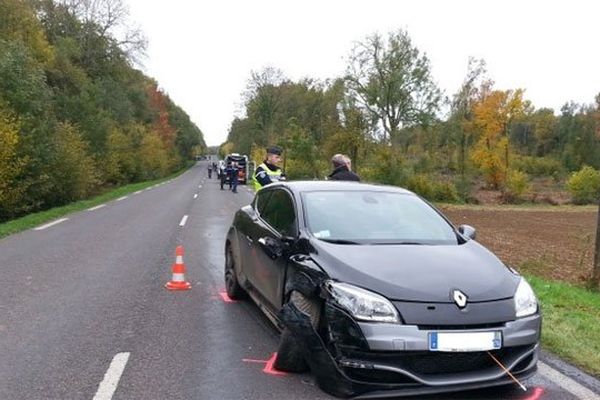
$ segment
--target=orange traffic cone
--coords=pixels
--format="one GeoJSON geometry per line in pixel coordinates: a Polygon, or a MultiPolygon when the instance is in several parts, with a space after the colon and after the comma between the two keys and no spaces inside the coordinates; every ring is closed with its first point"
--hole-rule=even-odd
{"type": "Polygon", "coordinates": [[[184,250],[183,246],[177,246],[176,251],[176,260],[172,267],[172,280],[166,283],[165,287],[169,290],[187,290],[191,289],[191,284],[185,280],[185,265],[183,261],[184,250]]]}

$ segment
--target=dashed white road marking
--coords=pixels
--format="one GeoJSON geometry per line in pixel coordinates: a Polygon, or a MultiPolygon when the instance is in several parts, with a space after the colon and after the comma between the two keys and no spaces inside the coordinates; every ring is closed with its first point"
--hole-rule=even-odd
{"type": "Polygon", "coordinates": [[[48,228],[52,226],[68,220],[68,218],[62,218],[60,219],[59,219],[41,226],[35,228],[33,229],[37,231],[42,230],[48,228]]]}
{"type": "Polygon", "coordinates": [[[135,192],[132,194],[136,195],[141,193],[142,191],[143,190],[139,190],[135,192]]]}
{"type": "Polygon", "coordinates": [[[193,198],[196,199],[198,196],[198,194],[194,194],[193,198]]]}
{"type": "Polygon", "coordinates": [[[188,215],[184,215],[179,224],[179,226],[184,227],[186,223],[188,218],[188,215]]]}
{"type": "Polygon", "coordinates": [[[115,355],[103,379],[98,388],[93,400],[111,400],[116,389],[122,374],[130,356],[130,352],[123,352],[115,355]]]}
{"type": "Polygon", "coordinates": [[[115,200],[116,201],[118,202],[124,200],[128,198],[128,196],[123,196],[115,200]]]}
{"type": "Polygon", "coordinates": [[[94,211],[102,208],[106,206],[106,204],[101,204],[99,205],[98,205],[94,207],[88,208],[87,211],[94,211]]]}
{"type": "Polygon", "coordinates": [[[198,188],[202,188],[202,185],[199,185],[198,188]]]}
{"type": "Polygon", "coordinates": [[[545,363],[538,360],[538,371],[547,378],[580,399],[585,400],[598,399],[600,396],[589,389],[583,386],[574,380],[554,369],[545,363]]]}

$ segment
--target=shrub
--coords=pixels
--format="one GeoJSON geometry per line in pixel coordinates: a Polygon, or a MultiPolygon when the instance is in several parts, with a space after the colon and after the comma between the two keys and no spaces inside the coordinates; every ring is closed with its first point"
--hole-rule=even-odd
{"type": "Polygon", "coordinates": [[[466,201],[468,202],[472,200],[471,194],[473,185],[471,178],[467,176],[458,176],[455,180],[454,186],[455,186],[459,200],[466,201]]]}
{"type": "Polygon", "coordinates": [[[456,187],[453,183],[441,181],[434,179],[431,176],[423,174],[416,174],[408,179],[407,188],[425,198],[431,201],[456,202],[460,199],[456,187]]]}
{"type": "Polygon", "coordinates": [[[572,174],[568,180],[566,185],[567,189],[571,195],[575,204],[588,204],[597,201],[600,194],[600,172],[589,166],[584,166],[582,169],[572,174]]]}
{"type": "Polygon", "coordinates": [[[522,201],[524,195],[530,191],[529,179],[527,174],[521,171],[515,170],[509,170],[507,175],[506,184],[505,182],[504,200],[508,202],[515,202],[522,201]]]}
{"type": "Polygon", "coordinates": [[[559,160],[549,157],[518,156],[513,160],[513,167],[530,175],[539,177],[548,176],[556,177],[562,175],[564,171],[562,164],[559,160]]]}
{"type": "Polygon", "coordinates": [[[407,188],[412,191],[429,200],[434,200],[435,194],[435,190],[433,181],[426,175],[422,174],[417,174],[409,178],[407,188]]]}

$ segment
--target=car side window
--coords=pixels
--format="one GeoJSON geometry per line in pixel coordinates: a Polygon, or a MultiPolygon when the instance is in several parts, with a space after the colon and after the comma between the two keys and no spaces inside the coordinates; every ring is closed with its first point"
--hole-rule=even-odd
{"type": "Polygon", "coordinates": [[[262,219],[282,235],[294,235],[296,232],[296,216],[293,201],[289,194],[283,190],[273,190],[264,210],[260,214],[262,219]]]}
{"type": "Polygon", "coordinates": [[[269,199],[271,196],[272,191],[263,191],[265,190],[261,191],[256,195],[255,208],[259,215],[262,215],[264,211],[269,199]]]}

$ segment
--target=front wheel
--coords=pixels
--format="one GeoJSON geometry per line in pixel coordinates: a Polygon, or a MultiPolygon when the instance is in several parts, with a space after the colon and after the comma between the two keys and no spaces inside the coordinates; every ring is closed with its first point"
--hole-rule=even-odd
{"type": "Polygon", "coordinates": [[[226,249],[225,258],[225,283],[227,295],[232,299],[241,299],[246,297],[246,292],[241,286],[238,281],[237,276],[235,269],[235,261],[233,256],[233,252],[229,244],[226,249]]]}
{"type": "MultiPolygon", "coordinates": [[[[277,356],[273,365],[276,369],[282,371],[299,373],[308,371],[309,367],[303,355],[301,347],[293,333],[286,327],[281,334],[277,356]]],[[[289,301],[293,303],[301,312],[307,315],[310,319],[312,326],[317,328],[320,316],[320,306],[318,302],[307,298],[297,291],[292,291],[289,301]]]]}

